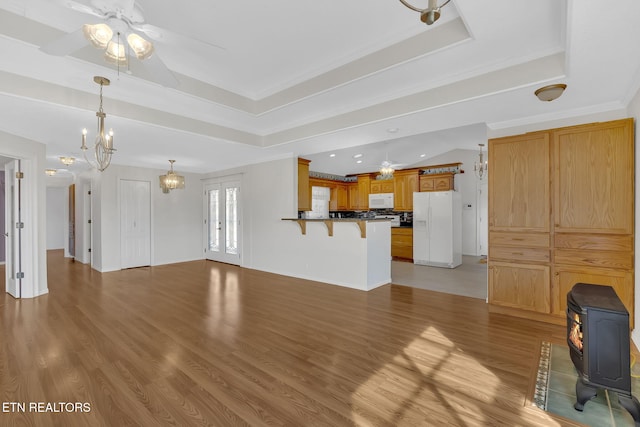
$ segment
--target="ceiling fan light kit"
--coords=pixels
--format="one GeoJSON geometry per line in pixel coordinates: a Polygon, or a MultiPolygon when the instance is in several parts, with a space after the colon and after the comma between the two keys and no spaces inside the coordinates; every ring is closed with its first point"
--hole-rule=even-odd
{"type": "Polygon", "coordinates": [[[86,24],[82,27],[84,36],[95,48],[102,49],[106,49],[109,43],[113,37],[113,32],[109,26],[104,23],[91,25],[92,24],[86,24]]]}
{"type": "Polygon", "coordinates": [[[439,0],[429,0],[428,7],[424,9],[419,8],[412,5],[405,0],[398,0],[405,6],[410,9],[420,13],[420,18],[422,22],[428,25],[432,25],[434,23],[440,18],[441,14],[441,8],[451,1],[447,0],[442,4],[438,6],[437,1],[439,0]]]}
{"type": "Polygon", "coordinates": [[[139,60],[143,60],[149,58],[154,52],[154,48],[153,44],[142,37],[135,33],[130,33],[127,37],[127,41],[129,45],[139,60]]]}
{"type": "Polygon", "coordinates": [[[41,46],[40,50],[48,54],[59,56],[68,56],[82,47],[78,40],[87,39],[95,48],[103,50],[105,62],[117,65],[119,74],[120,66],[127,65],[127,73],[131,74],[129,67],[131,58],[134,54],[138,60],[144,61],[143,67],[148,70],[152,80],[166,87],[178,87],[178,81],[171,71],[156,53],[152,40],[177,38],[168,30],[146,24],[140,6],[136,4],[136,0],[114,0],[106,1],[92,0],[89,5],[73,0],[64,0],[61,5],[76,11],[99,18],[102,22],[83,25],[75,31],[53,40],[41,46]]]}

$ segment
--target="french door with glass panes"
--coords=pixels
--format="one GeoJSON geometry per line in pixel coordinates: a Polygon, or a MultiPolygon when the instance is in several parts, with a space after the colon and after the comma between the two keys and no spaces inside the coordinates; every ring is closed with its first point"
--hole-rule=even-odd
{"type": "Polygon", "coordinates": [[[240,264],[240,181],[235,181],[222,182],[205,184],[205,236],[206,240],[205,255],[207,259],[238,265],[240,264]]]}

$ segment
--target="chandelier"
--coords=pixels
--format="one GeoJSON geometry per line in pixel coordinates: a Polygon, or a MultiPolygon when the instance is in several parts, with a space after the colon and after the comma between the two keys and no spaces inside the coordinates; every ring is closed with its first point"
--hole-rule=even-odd
{"type": "Polygon", "coordinates": [[[447,0],[439,6],[437,4],[437,0],[429,0],[427,9],[421,9],[414,6],[410,4],[405,0],[400,0],[400,2],[410,9],[411,9],[420,13],[422,22],[428,25],[431,25],[439,19],[441,14],[440,12],[441,8],[451,1],[447,0]]]}
{"type": "Polygon", "coordinates": [[[176,160],[169,160],[171,166],[169,171],[164,175],[159,175],[160,187],[165,194],[170,192],[170,190],[179,189],[185,189],[185,181],[184,176],[178,175],[173,169],[173,164],[176,160]]]}
{"type": "Polygon", "coordinates": [[[474,172],[476,176],[479,180],[482,180],[486,175],[488,171],[488,162],[483,158],[483,154],[482,147],[484,147],[484,144],[478,144],[480,148],[479,157],[479,161],[475,162],[474,165],[474,172]]]}
{"type": "Polygon", "coordinates": [[[94,146],[95,156],[95,164],[87,158],[87,153],[88,148],[86,144],[87,128],[82,129],[82,141],[81,150],[86,161],[92,166],[102,172],[110,165],[112,154],[116,151],[113,147],[113,131],[111,128],[108,133],[105,130],[105,126],[104,122],[106,115],[103,110],[103,98],[102,96],[103,86],[107,86],[111,83],[106,77],[95,76],[93,81],[100,85],[100,102],[99,109],[96,113],[98,120],[98,133],[96,137],[94,146]]]}

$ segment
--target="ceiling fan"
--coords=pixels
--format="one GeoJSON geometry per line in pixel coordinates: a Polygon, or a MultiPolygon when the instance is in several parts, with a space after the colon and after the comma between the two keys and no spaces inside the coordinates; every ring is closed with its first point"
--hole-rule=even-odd
{"type": "Polygon", "coordinates": [[[127,65],[131,53],[142,62],[152,75],[153,80],[167,87],[177,87],[178,81],[157,54],[152,40],[164,40],[173,36],[168,31],[145,23],[141,8],[137,5],[135,0],[91,0],[91,6],[72,0],[58,0],[64,7],[99,18],[97,23],[85,24],[77,30],[43,45],[40,49],[44,52],[52,55],[65,56],[83,47],[89,42],[95,47],[104,51],[105,61],[119,65],[127,65]]]}

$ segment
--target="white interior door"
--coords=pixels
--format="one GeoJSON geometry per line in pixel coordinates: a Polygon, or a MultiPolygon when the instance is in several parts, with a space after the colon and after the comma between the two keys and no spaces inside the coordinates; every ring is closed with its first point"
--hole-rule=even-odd
{"type": "Polygon", "coordinates": [[[240,265],[240,181],[229,181],[227,182],[205,184],[205,232],[206,240],[205,255],[207,259],[238,265],[240,265]]]}
{"type": "Polygon", "coordinates": [[[151,265],[151,236],[150,187],[151,183],[147,181],[120,180],[120,219],[121,241],[121,269],[151,265]]]}
{"type": "Polygon", "coordinates": [[[21,171],[19,159],[6,164],[5,169],[5,231],[6,266],[5,270],[6,282],[6,292],[16,298],[21,298],[22,290],[21,266],[22,260],[21,251],[22,247],[21,243],[22,237],[21,202],[21,183],[16,174],[21,171]]]}

